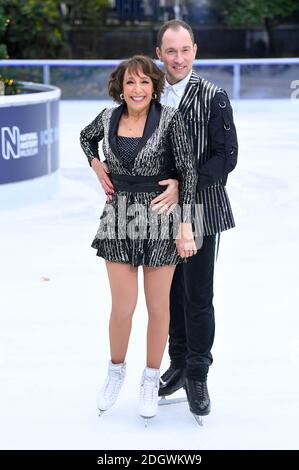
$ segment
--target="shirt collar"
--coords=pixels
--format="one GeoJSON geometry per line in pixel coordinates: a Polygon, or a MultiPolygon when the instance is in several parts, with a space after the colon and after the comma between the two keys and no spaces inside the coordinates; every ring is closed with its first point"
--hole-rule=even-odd
{"type": "Polygon", "coordinates": [[[189,82],[192,73],[192,69],[187,76],[182,80],[172,85],[168,82],[166,78],[165,79],[165,89],[169,89],[171,88],[174,92],[174,93],[178,95],[182,95],[188,82],[189,82]]]}

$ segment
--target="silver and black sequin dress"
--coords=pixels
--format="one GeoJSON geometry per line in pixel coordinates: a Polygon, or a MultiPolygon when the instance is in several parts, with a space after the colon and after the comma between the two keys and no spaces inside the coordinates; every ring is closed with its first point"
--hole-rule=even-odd
{"type": "Polygon", "coordinates": [[[116,108],[105,108],[81,133],[80,139],[81,145],[90,163],[93,158],[98,158],[98,142],[103,139],[103,150],[110,172],[111,178],[127,178],[131,181],[138,180],[139,187],[138,191],[128,188],[124,190],[116,188],[111,201],[107,201],[100,219],[100,225],[91,246],[97,250],[97,255],[111,261],[129,264],[133,266],[153,266],[176,265],[184,260],[177,254],[175,242],[176,228],[180,221],[191,221],[191,214],[194,204],[196,184],[196,172],[190,145],[185,132],[184,123],[179,111],[153,102],[149,112],[142,138],[130,138],[117,136],[118,123],[124,108],[123,104],[116,108]],[[152,179],[161,180],[166,177],[176,177],[179,181],[179,204],[181,209],[186,208],[185,211],[159,215],[150,208],[151,201],[164,190],[163,186],[152,191],[147,181],[152,179]]]}

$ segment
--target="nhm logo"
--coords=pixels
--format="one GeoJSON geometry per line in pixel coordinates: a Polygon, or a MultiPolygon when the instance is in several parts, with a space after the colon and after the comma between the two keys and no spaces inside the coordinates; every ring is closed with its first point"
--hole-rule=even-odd
{"type": "Polygon", "coordinates": [[[11,158],[20,158],[20,131],[17,126],[13,126],[12,129],[8,127],[3,127],[1,130],[1,139],[2,155],[5,160],[9,160],[11,158]]]}
{"type": "Polygon", "coordinates": [[[29,157],[38,154],[38,136],[37,132],[33,132],[25,133],[21,134],[19,127],[15,126],[11,127],[2,127],[1,132],[1,146],[2,156],[4,160],[17,159],[21,157],[29,157]]]}

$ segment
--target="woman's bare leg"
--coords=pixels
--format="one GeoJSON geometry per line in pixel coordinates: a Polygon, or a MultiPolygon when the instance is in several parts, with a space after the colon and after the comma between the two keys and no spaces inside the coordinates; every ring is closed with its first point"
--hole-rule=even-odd
{"type": "Polygon", "coordinates": [[[169,328],[169,301],[170,289],[175,267],[174,265],[155,268],[149,267],[144,267],[144,288],[148,314],[147,345],[147,367],[158,369],[160,368],[161,363],[167,340],[169,328]]]}
{"type": "Polygon", "coordinates": [[[131,329],[132,321],[132,317],[136,306],[138,293],[138,285],[137,268],[127,264],[106,261],[106,265],[109,279],[112,301],[112,305],[109,328],[111,359],[112,363],[119,363],[124,362],[126,356],[131,329]]]}

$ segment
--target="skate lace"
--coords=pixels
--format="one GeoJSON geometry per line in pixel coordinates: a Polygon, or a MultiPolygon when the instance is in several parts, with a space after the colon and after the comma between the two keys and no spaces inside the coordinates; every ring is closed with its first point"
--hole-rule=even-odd
{"type": "Polygon", "coordinates": [[[118,393],[119,387],[121,386],[123,375],[121,371],[111,371],[107,379],[104,390],[104,395],[106,395],[110,396],[114,398],[118,393]]]}
{"type": "Polygon", "coordinates": [[[146,403],[150,403],[154,400],[155,396],[155,389],[157,388],[156,379],[155,377],[145,377],[142,386],[142,400],[146,403]]]}
{"type": "Polygon", "coordinates": [[[207,400],[207,389],[206,382],[196,381],[195,380],[194,385],[196,395],[200,400],[201,401],[207,400]]]}

